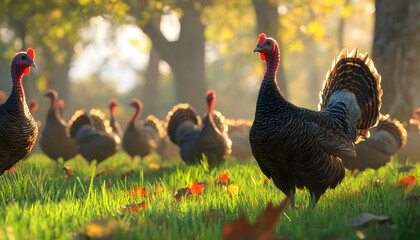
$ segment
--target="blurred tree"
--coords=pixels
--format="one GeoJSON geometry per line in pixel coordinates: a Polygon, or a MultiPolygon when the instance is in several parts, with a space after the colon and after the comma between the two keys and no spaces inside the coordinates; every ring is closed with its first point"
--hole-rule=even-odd
{"type": "Polygon", "coordinates": [[[382,86],[384,93],[382,99],[383,103],[381,113],[388,113],[401,120],[406,120],[410,118],[414,110],[414,100],[420,90],[419,76],[420,76],[420,10],[420,1],[416,0],[401,0],[397,1],[391,0],[376,0],[375,28],[373,46],[373,58],[375,65],[382,77],[382,86]]]}
{"type": "Polygon", "coordinates": [[[160,59],[158,51],[154,45],[152,45],[149,56],[148,66],[144,75],[145,79],[145,83],[142,89],[141,99],[143,103],[144,107],[143,116],[147,116],[149,114],[157,114],[158,110],[158,106],[159,94],[158,90],[160,77],[159,66],[160,59]]]}
{"type": "MultiPolygon", "coordinates": [[[[280,27],[279,20],[280,17],[277,8],[279,4],[279,0],[252,0],[253,3],[257,21],[257,33],[264,33],[268,36],[270,36],[276,39],[278,43],[281,50],[282,50],[282,40],[279,35],[279,25],[280,27]]],[[[287,96],[287,92],[286,76],[282,58],[279,64],[279,67],[277,71],[277,80],[280,88],[283,94],[287,96]]]]}
{"type": "Polygon", "coordinates": [[[181,12],[180,23],[180,30],[179,39],[172,42],[168,41],[161,31],[159,18],[163,11],[163,3],[152,1],[140,1],[128,0],[129,4],[131,8],[130,13],[137,18],[137,22],[142,29],[150,38],[160,57],[168,63],[172,70],[175,82],[176,102],[187,102],[193,104],[196,109],[200,112],[204,112],[206,106],[197,103],[202,101],[204,95],[207,87],[205,76],[205,65],[204,61],[205,53],[205,41],[204,34],[205,26],[202,22],[201,17],[202,9],[207,5],[207,1],[203,0],[181,1],[170,1],[170,8],[181,12]],[[145,13],[148,9],[152,13],[147,22],[144,23],[145,13]]]}

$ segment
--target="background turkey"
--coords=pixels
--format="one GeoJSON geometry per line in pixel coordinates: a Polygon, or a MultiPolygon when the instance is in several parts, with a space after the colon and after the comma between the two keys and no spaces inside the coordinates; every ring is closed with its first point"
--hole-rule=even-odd
{"type": "Polygon", "coordinates": [[[50,103],[45,123],[43,128],[42,135],[40,141],[40,146],[43,152],[54,161],[58,161],[59,158],[63,158],[64,162],[76,156],[77,154],[76,144],[75,140],[69,137],[66,132],[67,124],[61,116],[57,110],[57,103],[58,95],[56,91],[52,89],[47,89],[45,97],[49,99],[50,103]]]}
{"type": "Polygon", "coordinates": [[[94,160],[96,160],[98,164],[117,152],[119,148],[121,140],[115,133],[113,133],[108,120],[105,119],[105,115],[98,109],[92,109],[89,114],[82,110],[76,111],[76,112],[69,121],[68,132],[72,138],[76,139],[77,151],[90,163],[94,160]]]}
{"type": "Polygon", "coordinates": [[[410,119],[408,123],[404,123],[407,131],[407,142],[405,146],[403,147],[397,152],[399,161],[400,163],[405,164],[409,158],[410,162],[420,162],[420,149],[419,151],[420,145],[420,120],[416,118],[412,118],[414,119],[410,119]]]}
{"type": "Polygon", "coordinates": [[[161,124],[162,128],[162,136],[158,147],[157,152],[163,159],[175,158],[179,158],[180,157],[179,152],[180,150],[178,146],[172,142],[166,132],[167,124],[166,120],[161,120],[160,126],[161,124]]]}
{"type": "MultiPolygon", "coordinates": [[[[222,132],[216,126],[213,119],[213,108],[215,101],[215,94],[213,91],[209,91],[207,95],[208,111],[208,117],[205,118],[203,122],[203,126],[200,130],[200,118],[189,104],[177,104],[167,115],[168,123],[167,133],[171,140],[180,147],[180,153],[182,160],[188,164],[198,163],[204,153],[206,155],[210,166],[214,166],[223,162],[224,162],[231,151],[231,141],[227,136],[227,132],[222,132]]],[[[226,130],[227,131],[227,127],[220,127],[226,130]]]]}
{"type": "Polygon", "coordinates": [[[111,99],[109,103],[110,113],[111,118],[110,122],[110,126],[111,126],[114,133],[116,133],[121,139],[123,136],[123,134],[119,123],[117,119],[116,118],[115,113],[117,109],[117,104],[116,99],[111,99]]]}
{"type": "Polygon", "coordinates": [[[228,135],[232,142],[232,151],[231,155],[238,160],[248,159],[252,157],[251,146],[249,140],[249,135],[250,129],[252,125],[252,121],[247,120],[243,119],[236,119],[228,118],[226,122],[228,126],[228,135]]]}
{"type": "Polygon", "coordinates": [[[65,104],[63,99],[61,99],[57,101],[56,109],[56,113],[57,113],[59,118],[61,118],[64,122],[65,120],[64,110],[65,104]]]}
{"type": "Polygon", "coordinates": [[[396,119],[391,119],[388,114],[381,117],[377,126],[372,129],[372,136],[363,140],[356,144],[356,151],[357,155],[355,158],[349,157],[341,157],[342,160],[345,167],[351,170],[357,169],[362,170],[369,168],[378,169],[378,168],[386,165],[391,159],[395,152],[405,145],[407,140],[407,132],[403,125],[396,119]]]}
{"type": "Polygon", "coordinates": [[[367,54],[359,54],[355,48],[350,54],[344,49],[334,61],[323,85],[323,89],[320,94],[320,112],[294,106],[284,98],[277,84],[276,77],[280,54],[277,42],[271,38],[266,38],[265,34],[260,34],[258,44],[254,51],[260,53],[261,59],[266,61],[266,72],[262,81],[257,101],[255,117],[250,133],[250,141],[253,154],[263,172],[268,178],[272,178],[276,186],[291,199],[292,206],[294,206],[294,198],[295,188],[309,188],[313,205],[328,188],[334,188],[344,179],[345,171],[342,162],[339,157],[356,157],[356,152],[354,143],[359,136],[367,136],[369,128],[375,125],[379,119],[382,91],[380,84],[380,77],[367,54]]]}
{"type": "Polygon", "coordinates": [[[141,115],[143,108],[142,102],[137,99],[133,99],[130,105],[135,109],[134,115],[130,119],[127,125],[127,128],[124,134],[123,141],[123,148],[133,159],[139,156],[142,158],[154,152],[156,152],[159,145],[159,142],[161,137],[159,124],[160,124],[158,119],[152,115],[149,115],[144,122],[145,123],[140,124],[140,127],[137,127],[136,121],[141,115]]]}
{"type": "Polygon", "coordinates": [[[31,66],[36,68],[34,61],[35,56],[32,49],[28,49],[26,53],[22,52],[16,54],[11,63],[11,74],[13,86],[12,91],[7,101],[0,105],[0,175],[1,175],[19,161],[27,156],[35,143],[38,133],[38,129],[35,121],[31,114],[27,105],[25,95],[21,81],[23,74],[28,74],[31,66]]]}

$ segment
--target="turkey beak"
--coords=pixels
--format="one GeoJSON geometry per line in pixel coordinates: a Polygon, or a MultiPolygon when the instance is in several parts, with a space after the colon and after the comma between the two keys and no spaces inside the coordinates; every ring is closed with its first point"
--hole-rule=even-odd
{"type": "Polygon", "coordinates": [[[35,68],[37,68],[34,62],[30,63],[29,66],[31,66],[35,68]]]}
{"type": "Polygon", "coordinates": [[[263,49],[259,46],[261,45],[257,45],[257,46],[254,50],[253,52],[256,53],[254,52],[259,52],[263,49]]]}

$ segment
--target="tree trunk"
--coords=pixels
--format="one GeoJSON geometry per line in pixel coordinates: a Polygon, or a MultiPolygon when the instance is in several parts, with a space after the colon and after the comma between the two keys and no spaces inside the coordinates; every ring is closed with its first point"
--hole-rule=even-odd
{"type": "Polygon", "coordinates": [[[384,93],[382,99],[383,103],[381,113],[389,113],[393,116],[401,120],[406,120],[410,118],[416,106],[414,104],[415,98],[420,89],[419,79],[420,73],[420,1],[416,0],[401,0],[397,1],[391,0],[376,0],[376,9],[374,39],[372,52],[375,65],[382,78],[382,86],[384,93]]]}
{"type": "MultiPolygon", "coordinates": [[[[346,18],[345,18],[341,16],[340,17],[338,29],[337,35],[338,39],[338,47],[340,51],[344,48],[344,42],[345,26],[346,18]]],[[[345,0],[343,7],[343,8],[348,6],[350,2],[350,0],[345,0]]]]}
{"type": "Polygon", "coordinates": [[[158,99],[159,101],[158,90],[160,77],[159,68],[160,57],[157,50],[155,46],[153,45],[150,52],[148,67],[145,74],[145,83],[142,89],[141,97],[144,107],[143,115],[146,116],[150,114],[157,114],[158,108],[158,99]]]}
{"type": "MultiPolygon", "coordinates": [[[[258,34],[263,33],[274,38],[278,41],[280,52],[282,48],[281,40],[278,35],[279,25],[279,15],[277,11],[277,6],[272,5],[270,0],[252,0],[254,7],[256,15],[257,21],[257,30],[258,34]]],[[[280,88],[283,94],[287,96],[287,92],[286,76],[284,67],[282,61],[280,61],[277,73],[277,80],[280,88]]]]}
{"type": "Polygon", "coordinates": [[[184,102],[192,104],[199,113],[203,113],[206,109],[205,102],[206,83],[205,78],[205,42],[204,33],[205,27],[201,21],[201,12],[194,7],[194,1],[178,2],[178,6],[184,11],[180,21],[181,29],[179,39],[174,42],[170,42],[165,38],[160,30],[160,27],[156,19],[151,19],[148,24],[142,27],[143,31],[150,37],[160,56],[168,63],[172,70],[175,82],[176,102],[184,102]]]}

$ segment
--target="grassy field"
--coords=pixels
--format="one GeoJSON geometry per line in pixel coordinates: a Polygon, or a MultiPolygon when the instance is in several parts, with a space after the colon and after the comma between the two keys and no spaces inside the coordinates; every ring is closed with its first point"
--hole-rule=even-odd
{"type": "MultiPolygon", "coordinates": [[[[88,164],[80,157],[66,163],[74,172],[70,178],[63,169],[63,163],[56,164],[41,154],[32,154],[29,159],[16,165],[16,172],[4,174],[0,179],[0,239],[84,239],[87,231],[104,231],[85,227],[92,221],[103,222],[110,233],[105,239],[220,239],[225,223],[238,219],[243,213],[253,223],[270,201],[277,206],[286,197],[274,185],[271,180],[264,184],[265,177],[254,160],[241,162],[230,160],[218,168],[210,171],[201,165],[188,167],[179,160],[163,161],[156,156],[144,159],[139,166],[134,166],[126,154],[119,153],[97,167],[88,164]],[[171,194],[195,181],[203,183],[205,188],[201,194],[177,201],[171,194]],[[231,182],[239,186],[239,192],[233,195],[216,182],[220,173],[227,173],[231,182]],[[145,199],[149,204],[141,211],[129,212],[122,210],[124,206],[135,203],[141,203],[145,199]],[[136,186],[145,187],[150,197],[129,195],[127,191],[136,186]],[[106,168],[113,168],[113,172],[94,177],[106,168]],[[121,174],[133,169],[132,176],[121,177],[121,174]]],[[[409,175],[420,177],[420,164],[415,165],[416,168],[404,173],[398,173],[399,164],[391,163],[377,171],[369,170],[353,175],[349,171],[340,186],[333,190],[328,190],[315,208],[307,208],[309,197],[308,191],[298,191],[296,199],[297,209],[286,208],[274,229],[274,233],[294,239],[417,239],[420,234],[420,201],[409,203],[403,201],[405,188],[397,188],[398,180],[409,175]],[[365,212],[380,215],[386,215],[392,219],[392,223],[382,225],[374,223],[365,228],[359,229],[352,227],[347,220],[365,212]]],[[[410,193],[420,193],[420,188],[418,183],[410,193]]]]}

